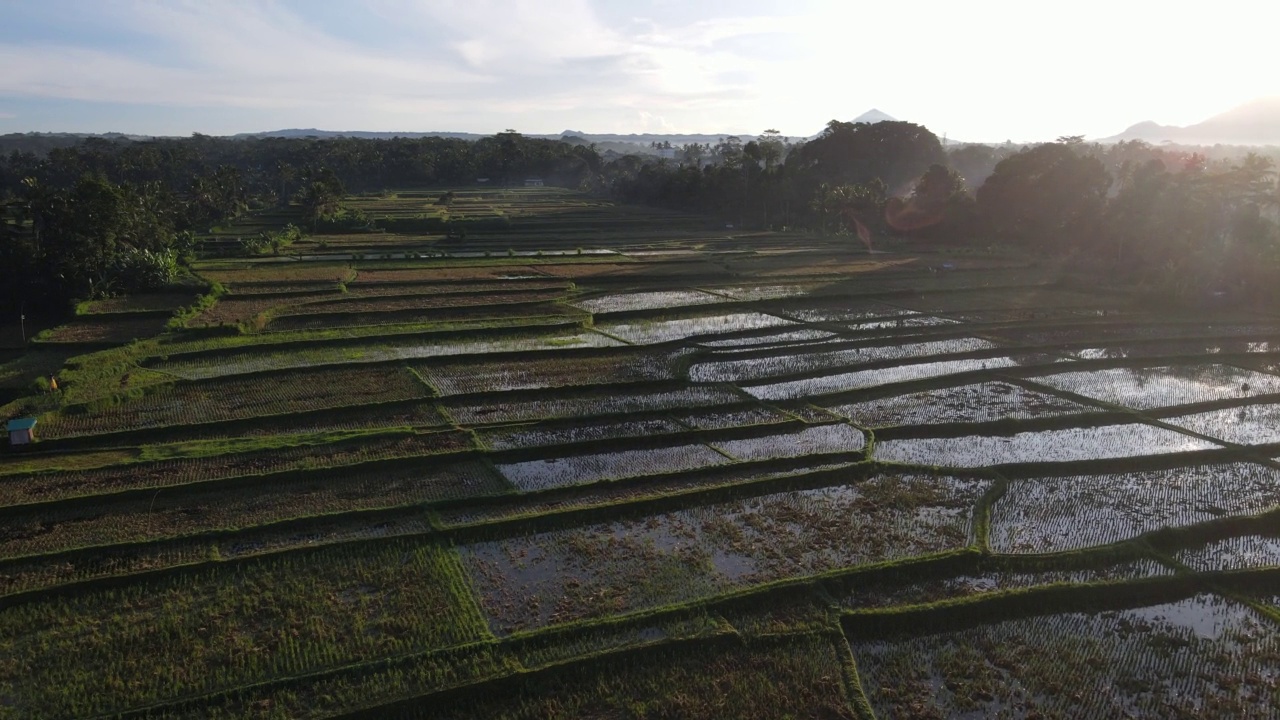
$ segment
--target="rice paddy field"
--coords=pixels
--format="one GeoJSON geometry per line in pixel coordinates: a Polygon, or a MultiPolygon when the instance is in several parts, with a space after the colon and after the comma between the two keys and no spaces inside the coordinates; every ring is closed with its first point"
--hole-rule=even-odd
{"type": "Polygon", "coordinates": [[[1280,717],[1280,315],[1171,312],[1006,253],[918,247],[892,240],[873,256],[849,238],[732,230],[703,218],[610,203],[557,188],[457,190],[452,207],[436,205],[443,189],[348,198],[387,230],[305,238],[279,256],[198,260],[189,290],[95,302],[0,364],[0,418],[37,417],[36,443],[0,453],[0,718],[1055,718],[1280,717]],[[465,240],[441,234],[444,221],[470,223],[465,240]]]}

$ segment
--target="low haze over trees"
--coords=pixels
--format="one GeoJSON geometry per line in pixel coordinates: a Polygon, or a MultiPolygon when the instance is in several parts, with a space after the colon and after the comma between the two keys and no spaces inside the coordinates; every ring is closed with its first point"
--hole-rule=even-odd
{"type": "Polygon", "coordinates": [[[1272,157],[1212,150],[1203,155],[1134,141],[1103,146],[1072,138],[1030,147],[969,145],[947,148],[925,127],[906,122],[832,123],[815,139],[795,142],[770,129],[748,143],[731,136],[714,143],[656,147],[658,156],[605,156],[585,142],[532,139],[510,130],[477,141],[443,138],[191,138],[143,140],[89,138],[64,148],[33,135],[30,147],[0,158],[0,197],[4,208],[0,253],[0,307],[12,308],[25,299],[58,304],[166,283],[192,249],[196,234],[249,213],[288,205],[303,230],[342,220],[345,193],[472,184],[484,177],[493,186],[521,185],[527,177],[638,203],[702,213],[735,227],[792,228],[920,239],[964,245],[1008,244],[1073,260],[1113,275],[1116,280],[1189,299],[1211,291],[1242,299],[1270,299],[1280,272],[1280,193],[1272,157]]]}
{"type": "Polygon", "coordinates": [[[338,213],[344,194],[385,188],[472,184],[479,177],[491,177],[495,184],[522,183],[526,174],[541,177],[550,183],[575,187],[587,183],[600,172],[601,159],[593,149],[555,141],[527,139],[512,131],[478,141],[438,138],[379,140],[349,139],[233,139],[194,135],[190,138],[136,141],[89,138],[70,147],[52,147],[37,141],[32,151],[15,151],[0,161],[0,200],[3,204],[3,234],[0,239],[0,308],[65,304],[74,299],[87,299],[164,283],[176,270],[178,261],[192,249],[192,234],[258,209],[293,203],[307,227],[338,213]]]}

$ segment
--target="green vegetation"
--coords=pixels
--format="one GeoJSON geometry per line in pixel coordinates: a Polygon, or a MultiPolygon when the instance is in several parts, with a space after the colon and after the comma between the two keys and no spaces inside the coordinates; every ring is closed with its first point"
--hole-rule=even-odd
{"type": "MultiPolygon", "coordinates": [[[[1169,310],[1016,251],[962,253],[921,243],[870,256],[840,236],[789,230],[734,237],[691,214],[616,204],[561,188],[462,188],[348,196],[335,214],[315,187],[308,233],[274,256],[195,258],[185,291],[88,301],[25,355],[0,356],[0,418],[37,415],[37,443],[0,454],[0,717],[271,718],[300,717],[819,717],[1073,716],[1266,715],[1274,706],[1280,588],[1280,465],[1269,423],[1280,400],[1280,322],[1265,313],[1169,310]]],[[[877,171],[823,160],[811,170],[829,189],[877,171]]],[[[252,232],[275,233],[302,216],[291,211],[252,232]]],[[[920,172],[936,160],[927,137],[918,137],[920,172]]],[[[244,214],[221,225],[229,238],[249,227],[244,214]]],[[[935,172],[922,195],[948,186],[935,172]]],[[[930,204],[896,208],[900,221],[930,204]]]]}

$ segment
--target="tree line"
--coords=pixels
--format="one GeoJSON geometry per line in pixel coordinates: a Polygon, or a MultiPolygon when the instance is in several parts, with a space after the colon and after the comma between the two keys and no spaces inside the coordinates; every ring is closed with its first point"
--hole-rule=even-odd
{"type": "Polygon", "coordinates": [[[0,158],[0,311],[28,307],[67,307],[71,302],[156,287],[170,281],[194,248],[196,234],[254,211],[289,205],[305,227],[340,214],[343,195],[389,188],[471,184],[483,177],[495,185],[523,183],[525,177],[536,175],[551,184],[573,187],[588,186],[603,164],[593,148],[531,138],[509,131],[476,141],[444,138],[348,139],[287,138],[238,139],[203,136],[148,140],[89,138],[66,147],[37,147],[0,158]]]}
{"type": "Polygon", "coordinates": [[[1280,303],[1280,195],[1274,155],[1245,148],[1155,147],[1137,140],[1101,146],[1074,136],[1026,147],[973,145],[945,148],[935,135],[918,124],[891,121],[859,125],[834,121],[814,140],[767,149],[757,140],[735,148],[717,146],[714,163],[696,159],[615,161],[608,168],[611,193],[626,201],[714,214],[730,225],[788,227],[855,234],[861,225],[871,236],[922,239],[959,245],[1012,245],[1058,259],[1060,264],[1161,296],[1192,302],[1280,303]]]}
{"type": "Polygon", "coordinates": [[[591,144],[527,138],[512,130],[476,141],[457,139],[256,138],[86,139],[66,147],[41,147],[0,157],[0,200],[4,206],[0,240],[0,309],[14,309],[21,303],[66,307],[70,301],[144,289],[170,282],[202,231],[257,210],[287,205],[305,227],[341,215],[344,194],[394,188],[469,185],[484,177],[493,185],[522,184],[526,176],[635,203],[699,212],[739,227],[792,228],[960,244],[1010,244],[1072,260],[1120,281],[1191,300],[1211,292],[1243,300],[1274,301],[1280,245],[1280,200],[1273,158],[1256,154],[1200,152],[1131,142],[1102,146],[1071,137],[1030,147],[974,145],[946,147],[926,127],[899,121],[859,124],[832,121],[816,139],[792,142],[772,129],[746,143],[729,136],[717,143],[661,149],[666,157],[630,155],[606,159],[591,144]]]}

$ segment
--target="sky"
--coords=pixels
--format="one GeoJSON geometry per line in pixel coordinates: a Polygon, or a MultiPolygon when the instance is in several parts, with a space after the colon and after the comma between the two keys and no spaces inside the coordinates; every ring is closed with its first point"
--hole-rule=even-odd
{"type": "Polygon", "coordinates": [[[672,0],[207,0],[0,0],[0,132],[119,132],[162,135],[225,134],[295,128],[335,130],[495,132],[510,128],[526,133],[757,133],[772,127],[793,138],[816,134],[832,119],[850,120],[873,107],[958,141],[1051,140],[1061,135],[1110,136],[1144,119],[1172,125],[1192,124],[1257,97],[1280,95],[1273,36],[1280,9],[1264,2],[1022,2],[672,0]]]}

